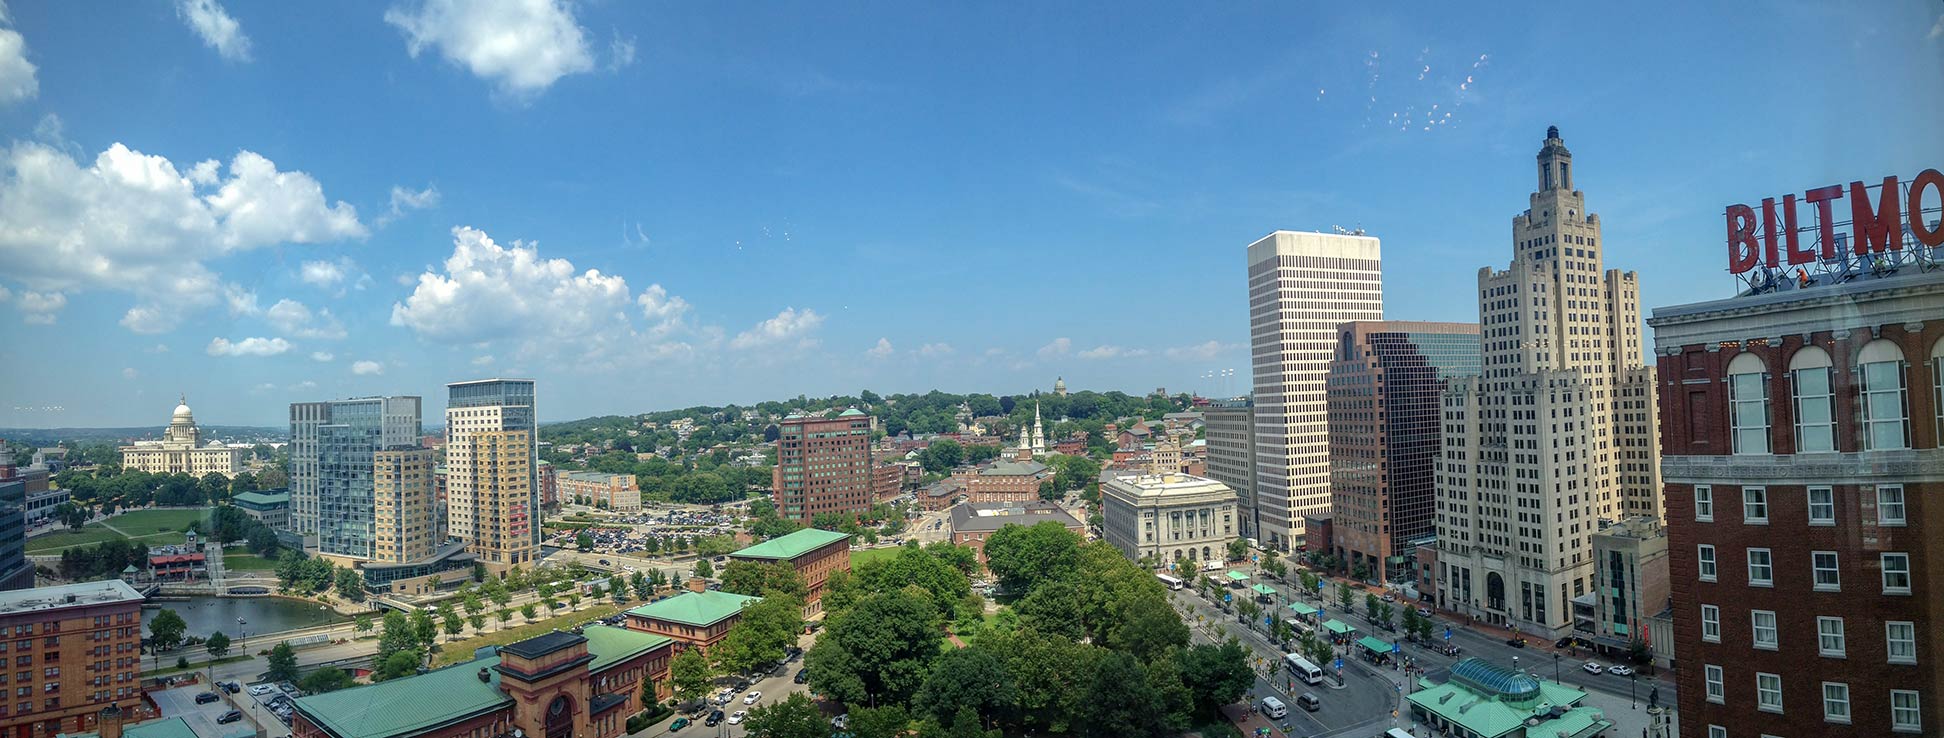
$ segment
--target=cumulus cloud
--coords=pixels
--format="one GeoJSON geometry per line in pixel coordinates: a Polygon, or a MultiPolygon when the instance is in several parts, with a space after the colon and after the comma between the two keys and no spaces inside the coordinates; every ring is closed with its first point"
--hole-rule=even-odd
{"type": "Polygon", "coordinates": [[[873,347],[866,350],[866,354],[874,358],[882,359],[890,356],[896,352],[888,338],[881,337],[873,347]]]}
{"type": "Polygon", "coordinates": [[[735,336],[730,343],[732,349],[749,349],[781,345],[791,343],[800,348],[806,348],[815,342],[808,335],[821,325],[825,317],[807,308],[799,312],[792,307],[786,307],[774,317],[760,322],[754,327],[735,336]]]}
{"type": "Polygon", "coordinates": [[[1093,360],[1120,358],[1128,358],[1145,356],[1149,353],[1146,349],[1126,348],[1114,345],[1101,345],[1094,348],[1081,351],[1077,354],[1079,358],[1093,360]]]}
{"type": "Polygon", "coordinates": [[[249,151],[238,152],[226,167],[211,159],[182,170],[165,157],[143,154],[116,142],[85,167],[62,150],[42,143],[18,142],[0,160],[0,263],[8,264],[8,276],[41,293],[63,293],[99,289],[133,293],[138,303],[123,316],[122,324],[141,333],[169,330],[189,311],[214,305],[229,292],[205,262],[236,252],[278,243],[317,243],[363,237],[368,234],[351,204],[326,202],[321,185],[307,173],[280,170],[268,159],[249,151]]]}
{"type": "MultiPolygon", "coordinates": [[[[543,92],[563,76],[593,71],[597,64],[584,27],[580,26],[568,0],[425,0],[394,5],[384,14],[384,20],[404,32],[408,53],[415,58],[428,50],[494,84],[498,92],[522,101],[543,92]]],[[[610,67],[617,69],[633,61],[635,51],[633,39],[622,40],[618,34],[610,47],[610,67]]]]}
{"type": "Polygon", "coordinates": [[[657,338],[667,335],[683,325],[682,321],[690,306],[688,302],[679,296],[670,296],[660,284],[652,284],[636,297],[636,303],[641,307],[642,315],[648,322],[647,335],[657,338]]]}
{"type": "Polygon", "coordinates": [[[353,363],[350,370],[355,374],[360,375],[378,375],[383,373],[384,367],[382,363],[368,360],[360,360],[353,363]]]}
{"type": "Polygon", "coordinates": [[[1065,355],[1071,352],[1072,343],[1069,337],[1059,337],[1038,349],[1036,353],[1039,358],[1047,359],[1065,355]]]}
{"type": "Polygon", "coordinates": [[[929,343],[922,345],[918,351],[919,355],[924,357],[931,358],[947,356],[952,354],[956,351],[950,344],[941,342],[939,343],[929,343]]]}
{"type": "Polygon", "coordinates": [[[322,351],[316,351],[311,353],[312,360],[319,362],[330,362],[334,360],[334,354],[322,351]]]}
{"type": "Polygon", "coordinates": [[[1240,348],[1239,344],[1229,344],[1214,340],[1210,340],[1203,343],[1180,347],[1172,347],[1165,350],[1166,358],[1181,360],[1207,360],[1212,359],[1223,353],[1240,348]]]}
{"type": "Polygon", "coordinates": [[[0,4],[0,106],[32,99],[38,95],[37,67],[26,59],[26,46],[23,36],[10,28],[2,27],[9,24],[4,7],[0,4]]]}
{"type": "Polygon", "coordinates": [[[225,59],[231,61],[246,62],[251,60],[250,51],[251,41],[243,32],[238,22],[215,0],[178,0],[176,7],[178,16],[210,47],[214,49],[225,59]]]}
{"type": "Polygon", "coordinates": [[[435,186],[429,185],[423,190],[414,190],[394,185],[391,189],[388,211],[376,219],[377,225],[384,226],[401,218],[409,211],[428,209],[437,206],[441,199],[441,194],[435,186]]]}
{"type": "Polygon", "coordinates": [[[321,308],[314,313],[302,303],[286,298],[273,305],[265,314],[266,320],[280,331],[304,338],[335,340],[346,337],[347,332],[340,321],[326,308],[321,308]]]}
{"type": "Polygon", "coordinates": [[[206,350],[210,356],[271,356],[281,354],[289,350],[291,346],[286,340],[280,337],[267,338],[259,337],[251,337],[234,342],[222,337],[213,338],[206,350]]]}
{"type": "Polygon", "coordinates": [[[135,368],[129,367],[125,367],[121,373],[124,378],[129,380],[133,380],[139,377],[139,373],[135,368]]]}
{"type": "Polygon", "coordinates": [[[333,287],[345,280],[349,265],[348,256],[335,262],[323,260],[307,260],[300,265],[300,278],[302,282],[325,288],[333,287]]]}
{"type": "Polygon", "coordinates": [[[17,304],[22,314],[24,321],[30,324],[51,324],[55,322],[57,314],[63,309],[66,303],[66,296],[58,292],[45,293],[32,291],[24,291],[18,297],[17,304]]]}
{"type": "Polygon", "coordinates": [[[261,312],[255,293],[235,284],[224,284],[223,289],[224,302],[232,316],[254,316],[261,312]]]}

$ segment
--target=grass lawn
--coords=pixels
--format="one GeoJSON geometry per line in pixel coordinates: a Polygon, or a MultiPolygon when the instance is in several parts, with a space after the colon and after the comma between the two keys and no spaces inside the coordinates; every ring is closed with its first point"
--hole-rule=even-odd
{"type": "Polygon", "coordinates": [[[168,509],[136,510],[121,513],[106,520],[106,524],[125,532],[130,537],[152,542],[156,534],[173,532],[180,538],[180,533],[190,522],[205,519],[210,512],[206,508],[190,509],[168,509]]]}
{"type": "MultiPolygon", "coordinates": [[[[440,646],[441,650],[434,662],[435,667],[470,660],[476,649],[491,645],[505,645],[549,632],[556,629],[567,630],[575,625],[607,617],[620,612],[622,608],[609,604],[599,604],[584,607],[577,611],[567,611],[563,608],[558,616],[538,620],[512,628],[445,643],[440,646]]],[[[490,623],[497,623],[497,618],[492,615],[490,608],[487,612],[490,623]]],[[[516,609],[515,622],[520,621],[516,609]]]]}
{"type": "Polygon", "coordinates": [[[853,568],[875,559],[895,557],[902,547],[884,547],[850,552],[850,562],[853,568]]]}
{"type": "Polygon", "coordinates": [[[226,569],[237,570],[275,570],[276,562],[251,554],[226,551],[223,556],[223,564],[226,569]]]}
{"type": "Polygon", "coordinates": [[[90,525],[79,531],[67,531],[45,535],[29,539],[25,542],[26,554],[56,554],[69,547],[91,545],[122,538],[119,534],[96,525],[90,525]]]}

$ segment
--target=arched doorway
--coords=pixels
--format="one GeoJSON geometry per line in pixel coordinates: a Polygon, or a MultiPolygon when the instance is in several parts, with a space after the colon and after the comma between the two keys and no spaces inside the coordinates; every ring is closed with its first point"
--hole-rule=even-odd
{"type": "Polygon", "coordinates": [[[1496,572],[1488,572],[1486,580],[1487,600],[1488,608],[1502,612],[1505,608],[1505,586],[1501,575],[1496,572]]]}
{"type": "Polygon", "coordinates": [[[574,712],[572,699],[565,695],[559,695],[548,706],[544,723],[544,738],[571,738],[574,727],[574,712]]]}

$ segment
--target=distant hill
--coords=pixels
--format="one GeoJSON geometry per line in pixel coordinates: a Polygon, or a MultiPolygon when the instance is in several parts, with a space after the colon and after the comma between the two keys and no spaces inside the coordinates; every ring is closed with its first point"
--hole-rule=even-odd
{"type": "MultiPolygon", "coordinates": [[[[75,441],[85,443],[110,443],[138,439],[151,440],[160,439],[163,428],[158,426],[104,428],[0,428],[0,439],[36,446],[51,446],[62,441],[75,441]]],[[[199,425],[203,437],[213,439],[235,439],[268,442],[286,440],[289,428],[250,426],[205,425],[199,425]]]]}

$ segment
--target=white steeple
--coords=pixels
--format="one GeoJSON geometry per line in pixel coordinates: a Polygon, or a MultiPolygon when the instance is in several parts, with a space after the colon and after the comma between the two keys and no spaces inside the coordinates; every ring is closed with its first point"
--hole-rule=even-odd
{"type": "Polygon", "coordinates": [[[1031,450],[1036,454],[1041,454],[1045,452],[1044,438],[1041,419],[1040,406],[1036,400],[1035,407],[1035,418],[1032,429],[1032,433],[1031,450]]]}

